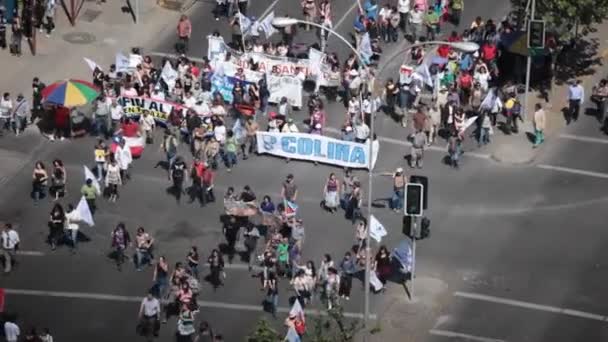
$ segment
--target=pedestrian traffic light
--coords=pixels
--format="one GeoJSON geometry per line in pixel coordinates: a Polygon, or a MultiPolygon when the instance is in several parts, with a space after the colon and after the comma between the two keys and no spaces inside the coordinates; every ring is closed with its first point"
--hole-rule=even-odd
{"type": "Polygon", "coordinates": [[[428,209],[428,191],[429,193],[428,177],[424,176],[412,175],[408,178],[410,183],[414,183],[421,184],[423,187],[423,208],[424,210],[428,209]]]}
{"type": "Polygon", "coordinates": [[[428,217],[424,217],[421,219],[420,228],[420,240],[430,237],[430,219],[426,218],[428,217]]]}
{"type": "Polygon", "coordinates": [[[545,41],[545,22],[542,20],[530,20],[528,28],[528,48],[544,49],[545,41]]]}
{"type": "Polygon", "coordinates": [[[414,183],[407,183],[405,190],[405,216],[421,216],[423,212],[423,204],[424,190],[422,184],[414,183]]]}

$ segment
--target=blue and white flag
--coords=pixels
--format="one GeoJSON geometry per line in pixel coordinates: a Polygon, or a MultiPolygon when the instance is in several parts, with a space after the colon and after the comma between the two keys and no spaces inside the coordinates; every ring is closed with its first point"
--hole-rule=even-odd
{"type": "Polygon", "coordinates": [[[369,35],[370,34],[366,32],[361,39],[358,50],[360,54],[363,58],[366,64],[369,64],[373,53],[371,45],[371,40],[369,35]]]}
{"type": "Polygon", "coordinates": [[[244,37],[251,32],[249,32],[251,29],[253,24],[252,20],[241,13],[240,12],[236,14],[239,19],[240,26],[243,37],[244,37]]]}
{"type": "Polygon", "coordinates": [[[424,62],[417,67],[415,71],[414,76],[417,77],[422,80],[423,83],[432,88],[434,85],[433,79],[429,69],[429,65],[424,62]]]}
{"type": "Polygon", "coordinates": [[[273,21],[275,16],[274,11],[269,14],[260,22],[259,27],[264,32],[265,36],[267,39],[277,32],[277,30],[272,24],[273,21]]]}

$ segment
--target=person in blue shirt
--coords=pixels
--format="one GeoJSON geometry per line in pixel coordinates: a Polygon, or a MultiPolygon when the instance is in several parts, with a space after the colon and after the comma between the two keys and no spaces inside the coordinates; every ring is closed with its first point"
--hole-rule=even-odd
{"type": "Polygon", "coordinates": [[[275,212],[275,206],[271,199],[268,195],[267,195],[263,197],[263,201],[260,205],[260,208],[263,212],[271,214],[275,212]]]}
{"type": "Polygon", "coordinates": [[[378,8],[377,1],[375,0],[367,0],[364,4],[364,10],[366,15],[368,19],[372,19],[377,22],[378,12],[378,8]]]}
{"type": "Polygon", "coordinates": [[[569,111],[568,109],[569,115],[567,119],[567,124],[578,119],[580,108],[584,101],[585,97],[585,92],[580,80],[572,80],[568,89],[569,111]]]}
{"type": "Polygon", "coordinates": [[[460,62],[459,69],[463,71],[470,71],[472,67],[473,61],[470,53],[468,53],[463,55],[460,62]]]}

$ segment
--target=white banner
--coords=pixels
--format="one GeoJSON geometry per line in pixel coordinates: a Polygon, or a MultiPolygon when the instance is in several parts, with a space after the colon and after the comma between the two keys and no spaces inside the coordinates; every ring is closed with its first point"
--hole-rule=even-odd
{"type": "Polygon", "coordinates": [[[363,168],[367,169],[369,165],[369,148],[367,144],[344,141],[326,136],[302,133],[285,133],[263,132],[257,131],[257,149],[260,154],[265,153],[285,158],[314,161],[335,165],[342,167],[357,168],[363,168]]]}
{"type": "Polygon", "coordinates": [[[118,52],[115,57],[115,61],[116,71],[119,72],[129,72],[130,70],[129,66],[130,62],[129,57],[126,56],[120,52],[118,52]]]}
{"type": "Polygon", "coordinates": [[[273,76],[269,75],[267,78],[268,88],[270,94],[269,99],[269,103],[279,103],[282,97],[286,97],[291,106],[301,108],[302,106],[302,83],[300,79],[292,76],[273,76]]]}

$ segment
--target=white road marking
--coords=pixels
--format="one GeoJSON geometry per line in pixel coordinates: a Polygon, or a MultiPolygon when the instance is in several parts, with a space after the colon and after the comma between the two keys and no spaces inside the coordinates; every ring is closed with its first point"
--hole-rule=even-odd
{"type": "Polygon", "coordinates": [[[45,254],[44,252],[36,251],[31,251],[19,250],[15,252],[17,253],[15,254],[22,256],[44,256],[45,254]]]}
{"type": "Polygon", "coordinates": [[[348,9],[345,13],[338,21],[333,27],[334,30],[336,30],[347,18],[352,11],[359,6],[358,1],[354,1],[353,5],[348,9]]]}
{"type": "Polygon", "coordinates": [[[587,176],[599,178],[608,179],[608,173],[604,173],[571,168],[544,164],[535,165],[537,168],[556,171],[574,174],[587,176]]]}
{"type": "Polygon", "coordinates": [[[455,292],[453,296],[464,298],[489,302],[524,308],[566,315],[575,317],[582,318],[604,322],[608,322],[608,316],[606,316],[565,308],[556,307],[547,305],[538,304],[522,301],[474,293],[460,292],[455,292]]]}
{"type": "Polygon", "coordinates": [[[492,338],[477,336],[461,333],[451,331],[443,330],[433,329],[429,330],[429,334],[439,336],[445,337],[462,339],[470,341],[481,342],[505,342],[505,340],[496,339],[492,338]]]}
{"type": "Polygon", "coordinates": [[[608,144],[608,139],[602,138],[596,138],[583,136],[568,134],[560,134],[559,137],[561,138],[574,140],[584,142],[599,143],[608,144]]]}
{"type": "Polygon", "coordinates": [[[263,18],[273,10],[276,5],[279,1],[280,0],[274,0],[269,7],[267,7],[265,11],[258,17],[256,17],[261,19],[259,20],[263,20],[263,18]]]}
{"type": "MultiPolygon", "coordinates": [[[[402,140],[391,138],[386,137],[378,136],[378,139],[382,142],[386,142],[392,144],[409,147],[412,146],[410,142],[406,140],[402,140]]],[[[491,155],[487,154],[473,152],[465,151],[463,155],[481,159],[491,159],[491,155]]],[[[428,150],[447,153],[446,148],[439,146],[433,145],[425,149],[428,150]]],[[[340,134],[341,132],[340,130],[332,127],[328,127],[323,130],[329,133],[340,134]]]]}
{"type": "MultiPolygon", "coordinates": [[[[142,301],[143,297],[135,296],[126,296],[106,294],[96,293],[74,292],[50,291],[31,290],[21,289],[14,289],[6,288],[4,292],[8,295],[14,295],[61,298],[78,299],[96,300],[122,302],[133,302],[138,303],[142,301]]],[[[198,304],[202,307],[223,309],[244,311],[263,312],[262,305],[237,304],[221,302],[199,300],[198,304]]],[[[364,314],[349,312],[345,312],[343,316],[350,318],[362,319],[364,314]]],[[[313,310],[307,309],[304,313],[311,315],[326,315],[326,313],[318,310],[313,310]]],[[[291,309],[287,307],[279,307],[277,310],[282,313],[288,313],[291,309]]],[[[376,315],[371,313],[370,318],[376,320],[376,315]]]]}

